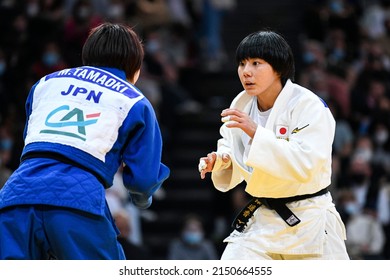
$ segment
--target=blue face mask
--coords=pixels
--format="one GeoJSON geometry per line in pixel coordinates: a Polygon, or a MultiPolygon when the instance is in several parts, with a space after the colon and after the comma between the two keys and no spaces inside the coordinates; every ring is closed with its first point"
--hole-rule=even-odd
{"type": "Polygon", "coordinates": [[[3,139],[1,140],[0,141],[0,150],[4,151],[8,151],[11,150],[13,145],[13,141],[10,139],[3,139]]]}
{"type": "Polygon", "coordinates": [[[312,53],[308,51],[306,52],[304,52],[303,57],[303,59],[304,63],[309,64],[313,63],[317,60],[316,59],[313,53],[312,53]]]}
{"type": "Polygon", "coordinates": [[[203,233],[201,232],[194,232],[190,231],[188,232],[184,232],[183,235],[183,240],[187,243],[191,245],[195,245],[201,243],[201,242],[203,239],[203,233]]]}
{"type": "Polygon", "coordinates": [[[359,213],[360,212],[359,205],[358,207],[357,203],[349,202],[345,205],[345,211],[349,214],[351,215],[355,215],[359,213]]]}
{"type": "Polygon", "coordinates": [[[4,61],[0,61],[0,76],[1,76],[5,73],[6,69],[6,63],[4,61]]]}
{"type": "Polygon", "coordinates": [[[59,60],[59,55],[57,53],[53,52],[45,52],[42,59],[44,64],[49,67],[53,66],[57,64],[59,60]]]}
{"type": "Polygon", "coordinates": [[[341,2],[335,0],[330,3],[330,8],[334,13],[339,14],[343,11],[343,6],[341,2]]]}
{"type": "Polygon", "coordinates": [[[146,47],[147,52],[148,52],[152,54],[156,53],[160,48],[160,44],[158,40],[154,39],[151,40],[147,43],[145,49],[146,47]]]}

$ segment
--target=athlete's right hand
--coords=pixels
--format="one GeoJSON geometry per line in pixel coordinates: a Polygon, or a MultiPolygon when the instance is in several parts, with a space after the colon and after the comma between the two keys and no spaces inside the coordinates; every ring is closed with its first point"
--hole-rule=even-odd
{"type": "MultiPolygon", "coordinates": [[[[201,157],[199,161],[199,170],[201,179],[204,179],[207,172],[212,172],[213,169],[217,158],[217,154],[214,152],[210,152],[212,153],[207,154],[207,157],[201,157]]],[[[225,163],[229,161],[230,160],[230,156],[227,154],[223,154],[222,157],[222,159],[225,163]]]]}
{"type": "Polygon", "coordinates": [[[214,152],[207,154],[207,157],[202,157],[200,158],[198,167],[200,174],[201,179],[203,179],[205,178],[205,174],[212,171],[213,168],[217,157],[217,154],[214,152]]]}

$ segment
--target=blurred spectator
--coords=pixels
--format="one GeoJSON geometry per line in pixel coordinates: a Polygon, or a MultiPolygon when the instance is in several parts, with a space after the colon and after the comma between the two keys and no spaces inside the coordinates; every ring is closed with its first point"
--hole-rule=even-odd
{"type": "Polygon", "coordinates": [[[19,50],[20,45],[27,41],[26,40],[28,35],[27,30],[28,25],[26,16],[24,15],[23,10],[22,4],[15,1],[0,1],[0,28],[1,32],[0,41],[0,45],[6,53],[10,53],[19,50]]]}
{"type": "Polygon", "coordinates": [[[358,126],[359,126],[364,117],[373,113],[379,108],[380,104],[379,100],[383,97],[389,96],[388,78],[390,74],[390,69],[389,58],[384,54],[383,50],[377,42],[370,41],[365,43],[366,45],[362,54],[361,62],[361,66],[359,70],[357,70],[355,82],[351,89],[351,108],[353,112],[351,121],[356,122],[358,126]]]}
{"type": "Polygon", "coordinates": [[[304,75],[306,76],[302,76],[301,79],[304,85],[314,92],[322,99],[326,102],[329,98],[329,92],[328,85],[327,74],[324,68],[320,67],[316,67],[310,66],[311,67],[307,67],[304,71],[304,75]]]}
{"type": "Polygon", "coordinates": [[[344,116],[340,105],[332,99],[328,100],[328,105],[336,121],[336,125],[335,136],[333,144],[333,152],[335,153],[343,159],[349,158],[353,149],[354,141],[354,133],[349,123],[347,118],[344,116]]]}
{"type": "Polygon", "coordinates": [[[9,177],[12,173],[12,171],[7,165],[10,160],[12,154],[13,142],[12,136],[8,135],[5,129],[1,128],[0,131],[0,187],[1,189],[9,177]]]}
{"type": "Polygon", "coordinates": [[[374,148],[372,161],[375,164],[383,167],[384,171],[390,175],[390,136],[389,138],[390,130],[390,119],[377,119],[372,124],[372,128],[370,128],[370,133],[373,138],[373,144],[374,148]]]}
{"type": "Polygon", "coordinates": [[[387,19],[386,17],[385,23],[384,21],[385,29],[385,33],[377,39],[378,43],[384,51],[387,57],[390,57],[390,13],[387,19]]]}
{"type": "Polygon", "coordinates": [[[365,208],[375,209],[377,213],[380,222],[385,225],[385,224],[389,223],[390,217],[390,206],[388,202],[386,184],[386,172],[381,164],[373,164],[373,157],[374,154],[372,140],[367,136],[363,136],[358,139],[351,160],[349,167],[348,174],[349,181],[344,186],[352,192],[356,200],[357,212],[361,212],[365,208]]]}
{"type": "Polygon", "coordinates": [[[133,229],[132,224],[132,218],[125,206],[119,194],[115,190],[107,189],[106,192],[106,200],[110,209],[111,214],[119,231],[118,240],[121,244],[125,253],[126,259],[130,259],[134,260],[137,259],[144,260],[149,258],[148,251],[145,246],[139,243],[134,242],[131,237],[133,229]]]}
{"type": "Polygon", "coordinates": [[[174,0],[167,0],[167,4],[169,8],[170,14],[172,21],[173,22],[187,27],[191,27],[193,24],[192,20],[187,3],[192,1],[174,0]]]}
{"type": "Polygon", "coordinates": [[[385,28],[385,21],[389,18],[390,14],[390,0],[379,0],[377,1],[367,1],[367,5],[364,10],[363,14],[359,23],[361,27],[362,31],[362,35],[364,35],[374,39],[378,38],[384,35],[386,31],[385,28]]]}
{"type": "Polygon", "coordinates": [[[340,108],[340,113],[344,118],[348,118],[350,113],[350,86],[347,79],[347,74],[346,71],[348,70],[341,66],[333,66],[335,67],[330,66],[327,70],[327,89],[330,99],[332,99],[339,104],[340,108]]]}
{"type": "Polygon", "coordinates": [[[105,19],[111,22],[122,22],[126,21],[126,10],[125,1],[123,0],[110,0],[107,8],[106,13],[105,19]]]}
{"type": "Polygon", "coordinates": [[[181,85],[180,81],[181,70],[186,64],[186,58],[185,43],[181,44],[180,40],[176,38],[172,38],[172,33],[166,34],[168,30],[159,28],[148,31],[145,35],[145,57],[143,65],[143,71],[140,82],[136,84],[144,91],[146,96],[152,96],[152,100],[157,101],[153,104],[158,106],[157,110],[159,113],[161,125],[164,130],[164,136],[168,143],[172,136],[172,129],[177,117],[188,114],[196,114],[201,112],[203,106],[196,100],[192,97],[190,91],[181,85]]]}
{"type": "Polygon", "coordinates": [[[302,59],[305,67],[313,66],[321,68],[325,68],[327,63],[325,51],[325,49],[322,43],[316,40],[311,39],[307,39],[302,42],[303,46],[302,55],[302,59]]]}
{"type": "Polygon", "coordinates": [[[363,205],[361,195],[353,188],[351,189],[343,189],[339,191],[336,204],[342,219],[346,225],[347,234],[346,247],[352,259],[383,259],[386,239],[385,233],[386,234],[384,225],[388,225],[388,223],[384,224],[378,214],[382,212],[382,216],[388,214],[390,210],[388,189],[383,187],[378,200],[378,206],[368,200],[364,200],[363,205]],[[386,202],[380,201],[387,197],[386,202]],[[384,209],[385,203],[387,203],[387,209],[384,209]]]}
{"type": "Polygon", "coordinates": [[[81,50],[84,43],[89,33],[92,28],[97,26],[103,22],[103,17],[96,13],[93,6],[89,0],[77,0],[72,8],[72,13],[67,19],[64,24],[64,49],[66,50],[65,57],[70,66],[78,65],[81,61],[81,50]]]}
{"type": "Polygon", "coordinates": [[[62,42],[62,37],[65,18],[65,12],[63,4],[64,0],[28,0],[24,9],[28,21],[27,25],[28,29],[28,39],[30,51],[32,56],[40,50],[46,42],[51,41],[62,42]]]}
{"type": "Polygon", "coordinates": [[[328,63],[332,65],[339,65],[344,63],[347,62],[349,53],[346,38],[345,32],[341,29],[337,29],[336,28],[329,30],[329,31],[325,40],[325,43],[327,59],[328,63]]]}
{"type": "Polygon", "coordinates": [[[128,214],[125,209],[121,209],[113,213],[113,217],[115,221],[117,227],[120,232],[118,239],[122,246],[127,260],[146,260],[150,258],[149,255],[148,250],[143,246],[138,245],[133,243],[128,237],[131,233],[132,230],[131,225],[130,218],[128,214]]]}
{"type": "Polygon", "coordinates": [[[201,33],[202,65],[204,65],[204,70],[213,72],[221,70],[227,58],[224,47],[224,43],[222,39],[223,23],[224,18],[227,12],[235,8],[236,0],[203,0],[201,23],[201,33]]]}
{"type": "Polygon", "coordinates": [[[385,236],[383,228],[377,217],[377,213],[375,209],[368,208],[364,208],[363,211],[352,216],[346,225],[347,235],[346,245],[351,259],[370,260],[377,260],[383,258],[382,253],[383,247],[385,243],[385,236]]]}
{"type": "Polygon", "coordinates": [[[366,198],[368,194],[370,185],[370,179],[373,172],[369,161],[372,156],[372,149],[368,137],[360,138],[351,158],[348,170],[348,180],[346,184],[347,188],[350,188],[354,194],[358,205],[358,209],[361,210],[364,206],[366,202],[366,198]]]}
{"type": "Polygon", "coordinates": [[[372,116],[372,125],[379,122],[383,122],[382,121],[388,125],[390,124],[390,97],[386,95],[379,98],[377,110],[376,109],[372,116]]]}
{"type": "Polygon", "coordinates": [[[315,40],[321,42],[324,40],[327,28],[327,23],[329,15],[328,9],[326,5],[326,1],[315,1],[317,2],[312,2],[307,5],[305,10],[303,14],[303,35],[310,39],[315,40]]]}
{"type": "Polygon", "coordinates": [[[141,32],[147,32],[152,29],[158,28],[164,28],[172,22],[170,15],[169,6],[167,0],[156,0],[152,1],[148,0],[135,0],[135,13],[132,19],[140,33],[141,32]]]}
{"type": "Polygon", "coordinates": [[[10,104],[7,108],[6,115],[4,115],[0,122],[0,166],[2,166],[5,177],[9,175],[9,171],[13,171],[12,162],[15,158],[19,161],[20,153],[15,153],[16,145],[19,141],[21,132],[20,129],[18,116],[20,115],[15,104],[10,104]]]}
{"type": "Polygon", "coordinates": [[[0,48],[0,123],[2,120],[6,115],[11,102],[12,102],[13,96],[11,93],[12,88],[12,84],[10,82],[10,74],[8,60],[6,55],[4,51],[0,48]]]}
{"type": "Polygon", "coordinates": [[[380,201],[378,202],[382,205],[387,206],[387,208],[384,207],[378,211],[378,217],[383,226],[386,238],[386,241],[384,246],[382,256],[383,254],[383,258],[389,260],[390,258],[390,177],[389,173],[387,173],[387,177],[385,181],[382,186],[383,195],[379,197],[380,201]]]}
{"type": "Polygon", "coordinates": [[[144,63],[143,62],[141,73],[136,85],[144,94],[148,99],[152,105],[155,110],[158,119],[162,119],[161,118],[160,108],[162,100],[162,95],[159,80],[152,75],[154,74],[150,74],[148,70],[148,66],[144,63]]]}
{"type": "MultiPolygon", "coordinates": [[[[105,16],[107,12],[110,0],[89,0],[90,3],[96,13],[102,16],[105,16]]],[[[72,14],[72,11],[75,4],[78,0],[65,0],[64,2],[64,6],[67,17],[68,16],[72,14]]],[[[132,1],[134,0],[129,0],[132,1]]],[[[128,0],[124,0],[126,1],[128,0]]]]}
{"type": "Polygon", "coordinates": [[[167,259],[174,260],[212,260],[217,259],[216,251],[213,243],[204,236],[204,232],[203,223],[200,217],[196,215],[190,215],[185,218],[184,223],[182,229],[180,238],[173,240],[169,246],[167,259]]]}
{"type": "Polygon", "coordinates": [[[328,24],[328,28],[327,32],[334,30],[341,30],[345,37],[346,49],[348,53],[347,58],[352,57],[355,52],[355,47],[359,44],[360,38],[360,28],[358,23],[359,13],[361,9],[360,3],[356,2],[352,3],[351,1],[347,0],[327,0],[329,13],[328,24]]]}
{"type": "Polygon", "coordinates": [[[50,41],[43,46],[43,50],[41,56],[32,65],[32,78],[36,80],[50,73],[62,70],[68,67],[62,56],[61,50],[56,41],[50,41]]]}
{"type": "MultiPolygon", "coordinates": [[[[125,237],[130,242],[135,245],[139,246],[143,245],[141,223],[140,210],[136,207],[130,202],[130,198],[128,192],[123,183],[122,174],[122,167],[120,167],[114,177],[112,188],[106,189],[106,198],[112,212],[116,212],[125,211],[128,222],[128,226],[132,230],[127,230],[122,233],[122,237],[125,237]]],[[[121,214],[122,220],[125,214],[121,214]]]]}
{"type": "Polygon", "coordinates": [[[341,189],[336,192],[337,196],[335,197],[335,201],[336,207],[340,214],[341,219],[343,220],[344,224],[347,224],[352,216],[356,215],[360,213],[360,208],[356,200],[356,198],[352,190],[347,188],[342,188],[344,189],[341,189]]]}
{"type": "MultiPolygon", "coordinates": [[[[335,136],[334,135],[333,150],[334,155],[332,162],[332,181],[331,183],[332,187],[340,188],[346,180],[346,175],[351,154],[353,150],[354,146],[354,138],[355,136],[351,126],[347,119],[344,115],[339,104],[332,99],[329,99],[327,103],[336,121],[335,136]]],[[[336,193],[332,192],[335,196],[336,198],[336,193]]]]}

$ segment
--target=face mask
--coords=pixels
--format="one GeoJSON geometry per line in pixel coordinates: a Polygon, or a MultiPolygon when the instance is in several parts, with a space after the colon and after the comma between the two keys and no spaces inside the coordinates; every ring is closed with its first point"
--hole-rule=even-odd
{"type": "Polygon", "coordinates": [[[5,73],[6,67],[6,63],[4,61],[0,61],[0,76],[1,76],[5,73]]]}
{"type": "Polygon", "coordinates": [[[347,202],[349,203],[346,203],[345,207],[345,211],[349,214],[351,215],[355,215],[359,213],[359,208],[357,204],[358,203],[351,202],[347,202]]]}
{"type": "Polygon", "coordinates": [[[0,149],[3,151],[7,151],[11,150],[13,145],[13,141],[10,139],[2,139],[0,142],[0,149]]]}
{"type": "Polygon", "coordinates": [[[33,17],[37,15],[39,11],[39,5],[36,3],[32,3],[28,5],[26,9],[27,14],[31,17],[33,17]]]}
{"type": "Polygon", "coordinates": [[[303,59],[304,63],[309,64],[314,63],[316,59],[314,55],[314,54],[309,51],[306,51],[303,55],[303,59]]]}
{"type": "Polygon", "coordinates": [[[384,144],[388,139],[388,131],[386,130],[382,130],[378,132],[375,135],[375,141],[380,145],[384,144]]]}
{"type": "Polygon", "coordinates": [[[330,7],[333,12],[337,14],[340,14],[343,10],[343,6],[341,2],[340,4],[340,1],[335,0],[330,3],[330,7]]]}
{"type": "Polygon", "coordinates": [[[121,5],[114,4],[110,6],[108,10],[108,16],[111,18],[119,18],[123,16],[124,12],[123,6],[121,5]]]}
{"type": "Polygon", "coordinates": [[[146,48],[147,52],[151,53],[152,54],[157,52],[160,48],[160,42],[159,44],[158,40],[154,39],[152,40],[151,40],[146,44],[146,48]]]}
{"type": "Polygon", "coordinates": [[[183,236],[183,240],[187,243],[191,245],[195,245],[200,243],[203,239],[203,233],[201,232],[197,232],[192,231],[188,232],[184,232],[183,236]]]}
{"type": "Polygon", "coordinates": [[[367,148],[358,148],[356,152],[357,156],[358,154],[360,158],[361,156],[361,159],[368,162],[372,159],[373,155],[373,151],[371,149],[367,148]]]}
{"type": "Polygon", "coordinates": [[[342,49],[336,48],[332,53],[332,57],[337,60],[342,60],[345,56],[345,54],[343,50],[342,49]]]}
{"type": "Polygon", "coordinates": [[[53,52],[46,52],[43,56],[43,62],[46,66],[50,67],[56,65],[58,63],[59,59],[59,55],[57,53],[53,52]]]}

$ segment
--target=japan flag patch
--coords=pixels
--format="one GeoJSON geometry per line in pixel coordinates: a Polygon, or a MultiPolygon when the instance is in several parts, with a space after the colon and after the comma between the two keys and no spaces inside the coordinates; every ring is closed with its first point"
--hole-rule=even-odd
{"type": "Polygon", "coordinates": [[[289,131],[289,130],[288,126],[281,125],[277,125],[276,128],[276,137],[279,138],[284,139],[288,139],[289,131]]]}

